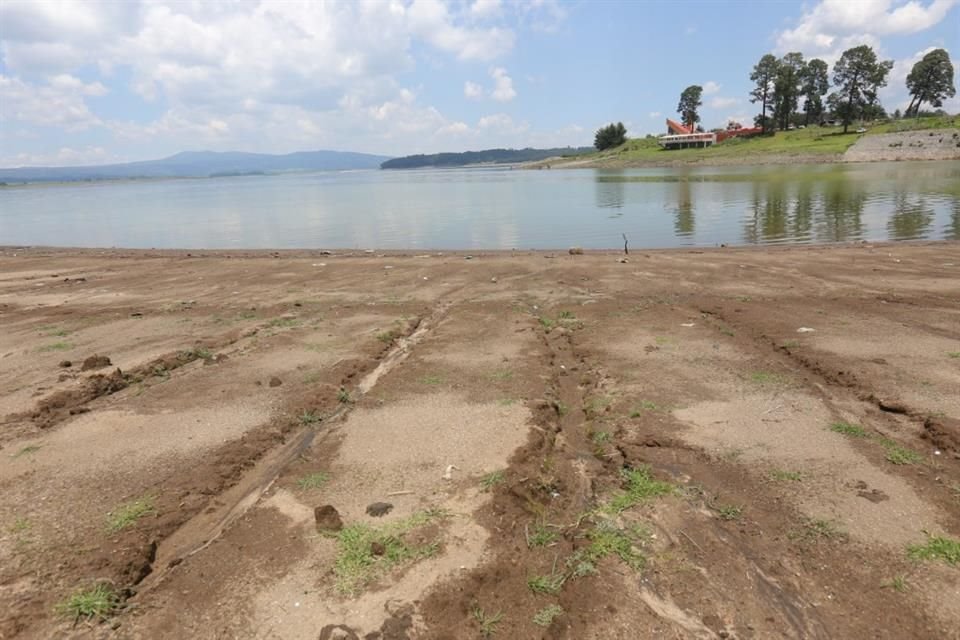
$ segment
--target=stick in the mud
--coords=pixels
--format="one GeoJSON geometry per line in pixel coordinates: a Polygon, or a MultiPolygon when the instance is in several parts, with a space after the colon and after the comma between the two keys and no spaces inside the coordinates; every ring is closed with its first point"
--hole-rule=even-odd
{"type": "Polygon", "coordinates": [[[622,232],[622,236],[624,240],[624,252],[627,256],[629,254],[628,247],[628,241],[627,237],[624,232],[623,234],[622,232]]]}

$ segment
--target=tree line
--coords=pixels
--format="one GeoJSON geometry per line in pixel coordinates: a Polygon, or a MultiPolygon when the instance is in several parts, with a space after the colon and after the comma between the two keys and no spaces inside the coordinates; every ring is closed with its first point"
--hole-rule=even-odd
{"type": "MultiPolygon", "coordinates": [[[[828,64],[820,58],[805,60],[801,52],[790,52],[779,58],[771,54],[764,54],[749,74],[754,87],[749,93],[751,102],[760,104],[761,110],[753,123],[765,133],[778,129],[785,130],[793,123],[822,123],[828,114],[842,122],[845,134],[853,121],[887,117],[878,97],[879,90],[887,85],[887,78],[893,66],[893,60],[879,60],[873,48],[866,44],[847,49],[834,64],[831,79],[828,64]]],[[[935,108],[941,107],[944,100],[955,96],[954,69],[947,51],[941,48],[931,51],[915,64],[905,81],[911,99],[903,117],[919,116],[923,103],[935,108]]],[[[677,110],[684,125],[699,131],[702,85],[691,85],[682,91],[677,110]]],[[[597,130],[594,146],[599,150],[617,146],[626,140],[626,132],[621,122],[597,130]]]]}

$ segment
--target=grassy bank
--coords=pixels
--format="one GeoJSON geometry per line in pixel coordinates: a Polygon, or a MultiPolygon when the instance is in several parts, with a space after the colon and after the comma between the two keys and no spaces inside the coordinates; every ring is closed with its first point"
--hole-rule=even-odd
{"type": "Polygon", "coordinates": [[[658,145],[656,139],[644,138],[631,139],[619,147],[586,155],[570,161],[541,163],[557,168],[569,166],[624,167],[665,166],[692,164],[718,165],[759,163],[818,162],[836,160],[862,136],[918,130],[960,127],[960,116],[941,117],[901,120],[870,127],[866,134],[858,134],[852,129],[845,135],[840,127],[812,127],[746,139],[731,139],[712,147],[666,151],[658,145]]]}

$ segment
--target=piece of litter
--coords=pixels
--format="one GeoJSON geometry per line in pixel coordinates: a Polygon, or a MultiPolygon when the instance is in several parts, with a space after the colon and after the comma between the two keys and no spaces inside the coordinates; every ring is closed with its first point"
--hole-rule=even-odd
{"type": "Polygon", "coordinates": [[[694,327],[695,325],[695,323],[691,323],[682,323],[681,326],[686,327],[694,327]]]}
{"type": "Polygon", "coordinates": [[[383,268],[386,270],[391,269],[393,269],[393,266],[389,265],[385,265],[383,268]]]}
{"type": "Polygon", "coordinates": [[[445,471],[442,477],[445,480],[452,480],[452,474],[454,470],[459,470],[456,466],[451,464],[447,466],[445,471]]]}
{"type": "Polygon", "coordinates": [[[423,279],[421,280],[427,281],[429,278],[425,276],[421,278],[423,279]]]}
{"type": "Polygon", "coordinates": [[[813,332],[816,330],[815,329],[807,327],[800,327],[797,331],[797,333],[806,333],[813,332]]]}
{"type": "Polygon", "coordinates": [[[939,450],[934,450],[933,454],[936,455],[941,455],[941,451],[939,450]]]}

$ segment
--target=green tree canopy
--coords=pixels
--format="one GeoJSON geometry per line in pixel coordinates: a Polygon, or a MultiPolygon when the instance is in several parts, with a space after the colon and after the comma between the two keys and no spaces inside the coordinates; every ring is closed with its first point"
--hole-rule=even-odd
{"type": "Polygon", "coordinates": [[[626,130],[622,122],[617,122],[601,128],[596,131],[594,146],[600,151],[618,146],[622,144],[626,141],[626,130]]]}
{"type": "Polygon", "coordinates": [[[684,90],[681,95],[677,110],[681,117],[683,124],[693,129],[700,120],[698,110],[702,103],[701,99],[703,88],[698,85],[691,85],[684,90]]]}
{"type": "Polygon", "coordinates": [[[829,90],[828,65],[822,59],[814,58],[807,63],[804,71],[801,91],[804,98],[803,108],[805,116],[805,124],[809,124],[811,120],[818,120],[823,113],[823,97],[829,90]]]}
{"type": "Polygon", "coordinates": [[[778,62],[774,82],[774,117],[782,131],[787,129],[792,114],[796,112],[802,87],[802,83],[806,69],[806,64],[802,54],[798,52],[786,53],[778,62]]]}
{"type": "Polygon", "coordinates": [[[893,60],[878,61],[875,53],[869,45],[861,45],[845,51],[834,65],[833,80],[837,90],[828,97],[828,105],[842,120],[845,134],[853,120],[862,116],[865,110],[869,108],[874,111],[878,105],[877,92],[888,83],[886,78],[893,65],[893,60]]]}
{"type": "Polygon", "coordinates": [[[944,99],[953,97],[956,93],[953,80],[954,74],[954,69],[947,51],[941,48],[932,50],[914,65],[906,80],[906,85],[911,97],[911,101],[904,115],[908,116],[914,113],[919,116],[920,106],[925,102],[934,107],[941,107],[944,99]]]}
{"type": "Polygon", "coordinates": [[[773,84],[777,74],[779,63],[776,57],[771,54],[765,54],[754,67],[750,77],[755,84],[754,89],[750,92],[751,102],[762,102],[761,113],[755,121],[760,123],[765,134],[768,126],[767,110],[773,91],[773,84]]]}

